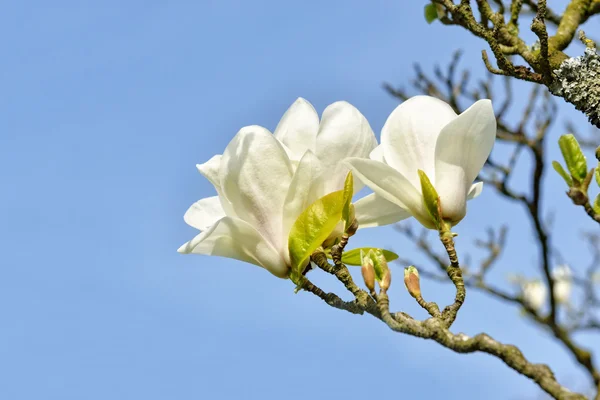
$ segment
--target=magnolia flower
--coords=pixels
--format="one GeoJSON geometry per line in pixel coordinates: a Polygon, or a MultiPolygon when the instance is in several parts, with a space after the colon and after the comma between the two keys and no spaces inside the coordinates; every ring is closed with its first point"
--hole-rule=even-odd
{"type": "Polygon", "coordinates": [[[381,132],[381,144],[370,155],[370,159],[349,158],[346,162],[356,176],[375,192],[356,202],[357,218],[361,227],[385,225],[413,216],[427,228],[434,228],[434,224],[424,206],[418,170],[424,171],[435,188],[440,198],[443,219],[455,225],[462,220],[466,213],[466,201],[480,195],[483,183],[472,184],[489,155],[496,137],[496,122],[490,100],[479,100],[460,115],[456,114],[449,105],[434,97],[416,96],[404,102],[394,110],[387,120],[381,132]]]}
{"type": "Polygon", "coordinates": [[[522,286],[523,298],[524,302],[531,308],[537,311],[543,306],[546,300],[547,293],[547,289],[545,285],[539,280],[533,280],[535,281],[524,282],[522,286]]]}
{"type": "Polygon", "coordinates": [[[356,108],[345,102],[336,102],[326,108],[320,122],[316,112],[310,103],[303,99],[298,99],[285,113],[273,134],[263,127],[253,126],[242,128],[228,145],[223,153],[196,167],[215,187],[217,196],[202,199],[191,206],[184,216],[186,223],[200,230],[200,234],[179,248],[178,252],[222,256],[240,260],[260,266],[281,278],[287,277],[290,269],[290,258],[288,250],[288,238],[291,227],[301,212],[317,199],[331,192],[342,189],[348,169],[341,161],[348,157],[367,157],[377,144],[375,137],[366,119],[356,108]]]}
{"type": "Polygon", "coordinates": [[[555,300],[558,304],[562,304],[568,302],[571,294],[572,288],[572,274],[571,270],[569,266],[565,264],[556,267],[552,272],[552,276],[554,280],[554,296],[555,300]]]}

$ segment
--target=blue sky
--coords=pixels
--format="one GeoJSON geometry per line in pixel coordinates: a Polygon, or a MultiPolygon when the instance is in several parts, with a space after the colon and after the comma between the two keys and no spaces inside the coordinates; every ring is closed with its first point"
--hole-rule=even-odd
{"type": "MultiPolygon", "coordinates": [[[[383,81],[407,85],[415,61],[431,70],[434,63],[445,63],[456,48],[465,49],[465,63],[481,74],[479,53],[484,44],[457,28],[424,23],[421,2],[383,1],[278,2],[274,1],[103,1],[8,2],[0,17],[3,54],[0,105],[0,179],[4,191],[0,199],[0,244],[2,251],[0,290],[0,399],[239,399],[364,398],[385,388],[398,397],[460,399],[468,389],[487,399],[530,398],[538,392],[534,385],[486,355],[458,355],[429,342],[392,333],[378,321],[333,310],[306,293],[294,295],[292,282],[276,279],[263,270],[234,260],[178,255],[176,249],[196,233],[181,219],[188,206],[199,198],[214,195],[211,186],[196,172],[195,165],[220,152],[243,125],[258,124],[273,130],[286,108],[299,96],[306,97],[320,112],[332,101],[347,100],[361,110],[377,133],[397,103],[380,88],[383,81]]],[[[517,310],[471,292],[453,330],[473,334],[484,331],[502,341],[518,344],[530,359],[551,364],[563,383],[575,388],[586,386],[584,375],[550,338],[521,319],[517,310]]],[[[558,177],[548,174],[546,211],[556,211],[557,242],[569,251],[574,269],[586,267],[587,258],[577,232],[595,228],[582,212],[571,207],[558,177]]],[[[517,206],[502,206],[489,190],[469,205],[469,214],[459,227],[459,249],[472,250],[471,241],[485,232],[485,227],[522,214],[517,206]]],[[[500,284],[509,271],[536,276],[530,227],[521,219],[510,234],[510,249],[491,276],[500,284]]],[[[391,229],[361,231],[352,245],[385,245],[418,260],[419,255],[391,229]]],[[[406,310],[420,318],[425,317],[404,291],[398,267],[392,290],[393,308],[406,310]]],[[[447,303],[453,296],[449,288],[424,281],[423,288],[432,300],[447,303]]],[[[341,291],[330,277],[314,277],[324,288],[341,291]]],[[[560,108],[585,130],[585,120],[566,106],[560,108]]],[[[563,132],[559,123],[553,137],[563,132]]]]}

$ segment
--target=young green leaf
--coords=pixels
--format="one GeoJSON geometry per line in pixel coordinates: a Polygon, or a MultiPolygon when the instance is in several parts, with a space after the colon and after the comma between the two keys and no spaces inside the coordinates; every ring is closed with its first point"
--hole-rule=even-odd
{"type": "Polygon", "coordinates": [[[600,163],[599,163],[595,170],[595,179],[598,186],[600,186],[600,163]]]}
{"type": "Polygon", "coordinates": [[[358,266],[362,265],[361,251],[366,254],[370,251],[380,250],[383,254],[388,262],[398,259],[399,256],[394,252],[382,249],[366,247],[367,248],[358,248],[347,251],[342,254],[342,263],[349,265],[358,266]]]}
{"type": "Polygon", "coordinates": [[[423,200],[425,207],[432,219],[436,227],[439,227],[442,219],[442,216],[440,212],[439,196],[436,190],[432,184],[424,171],[418,170],[421,186],[423,196],[423,200]]]}
{"type": "Polygon", "coordinates": [[[388,265],[383,253],[380,249],[374,249],[369,251],[369,255],[373,261],[375,271],[376,279],[379,283],[381,283],[388,269],[388,265]]]}
{"type": "Polygon", "coordinates": [[[587,174],[587,168],[586,159],[574,135],[570,134],[560,136],[559,141],[559,146],[566,163],[568,169],[574,179],[578,182],[580,182],[584,180],[587,174]]]}
{"type": "Polygon", "coordinates": [[[345,222],[345,231],[349,228],[353,221],[352,220],[354,217],[353,213],[351,209],[351,204],[353,193],[353,176],[351,171],[349,171],[346,178],[343,191],[344,201],[342,213],[342,218],[345,222]]]}
{"type": "Polygon", "coordinates": [[[431,4],[427,4],[424,8],[424,13],[425,19],[428,24],[430,24],[437,19],[438,19],[438,16],[435,4],[429,3],[431,4]]]}
{"type": "Polygon", "coordinates": [[[573,182],[571,177],[564,169],[560,163],[556,161],[552,161],[552,165],[555,170],[564,180],[569,187],[573,186],[573,182]]]}
{"type": "Polygon", "coordinates": [[[293,225],[291,229],[288,241],[288,247],[291,260],[292,273],[290,277],[295,283],[302,275],[303,270],[312,252],[317,249],[334,230],[341,218],[346,199],[345,200],[344,190],[340,190],[329,194],[317,200],[301,213],[293,225]]]}

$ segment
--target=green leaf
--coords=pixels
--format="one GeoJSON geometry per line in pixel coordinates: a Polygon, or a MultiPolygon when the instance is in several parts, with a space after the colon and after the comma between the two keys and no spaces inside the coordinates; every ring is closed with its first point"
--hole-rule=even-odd
{"type": "Polygon", "coordinates": [[[564,169],[560,163],[556,161],[552,161],[552,165],[555,170],[564,180],[569,187],[573,186],[573,182],[571,177],[564,169]]]}
{"type": "Polygon", "coordinates": [[[418,170],[422,191],[424,204],[435,225],[439,229],[442,218],[440,211],[439,196],[436,190],[432,184],[424,171],[418,170]]]}
{"type": "Polygon", "coordinates": [[[288,247],[291,260],[292,271],[290,277],[295,284],[301,278],[303,270],[310,256],[328,237],[334,230],[336,226],[341,219],[344,206],[346,203],[345,190],[340,190],[324,196],[313,203],[309,207],[303,211],[294,223],[291,229],[288,241],[288,247]]]}
{"type": "Polygon", "coordinates": [[[437,19],[438,19],[438,15],[436,7],[436,5],[431,3],[427,4],[424,8],[424,13],[425,19],[428,24],[430,24],[437,19]]]}
{"type": "Polygon", "coordinates": [[[346,178],[343,191],[344,201],[342,213],[342,218],[345,222],[345,231],[349,228],[352,223],[351,217],[354,218],[354,214],[351,209],[351,202],[353,194],[353,176],[351,171],[349,171],[346,178]]]}
{"type": "Polygon", "coordinates": [[[373,264],[377,281],[380,282],[383,280],[383,277],[388,268],[387,262],[383,255],[382,251],[379,249],[369,250],[368,256],[373,260],[373,264]]]}
{"type": "Polygon", "coordinates": [[[598,195],[597,195],[594,201],[594,203],[592,207],[596,214],[600,214],[600,194],[598,195]]]}
{"type": "Polygon", "coordinates": [[[559,139],[559,146],[566,163],[568,169],[574,179],[579,182],[583,181],[587,174],[587,167],[586,160],[576,139],[572,134],[561,135],[559,139]]]}
{"type": "Polygon", "coordinates": [[[600,163],[599,163],[595,170],[595,179],[598,186],[600,186],[600,163]]]}
{"type": "Polygon", "coordinates": [[[394,252],[382,249],[366,247],[364,248],[358,248],[347,251],[342,254],[342,262],[347,265],[360,266],[362,265],[361,252],[367,253],[372,250],[373,251],[380,250],[383,254],[388,262],[398,259],[399,256],[394,252]]]}

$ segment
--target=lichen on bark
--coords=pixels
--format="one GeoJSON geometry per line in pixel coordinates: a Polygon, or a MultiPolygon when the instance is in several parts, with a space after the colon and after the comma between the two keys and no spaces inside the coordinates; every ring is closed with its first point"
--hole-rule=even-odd
{"type": "Polygon", "coordinates": [[[585,114],[593,125],[600,128],[600,56],[593,47],[587,47],[584,55],[567,59],[561,64],[560,68],[554,71],[556,78],[555,82],[550,89],[552,93],[563,98],[585,114]]]}

